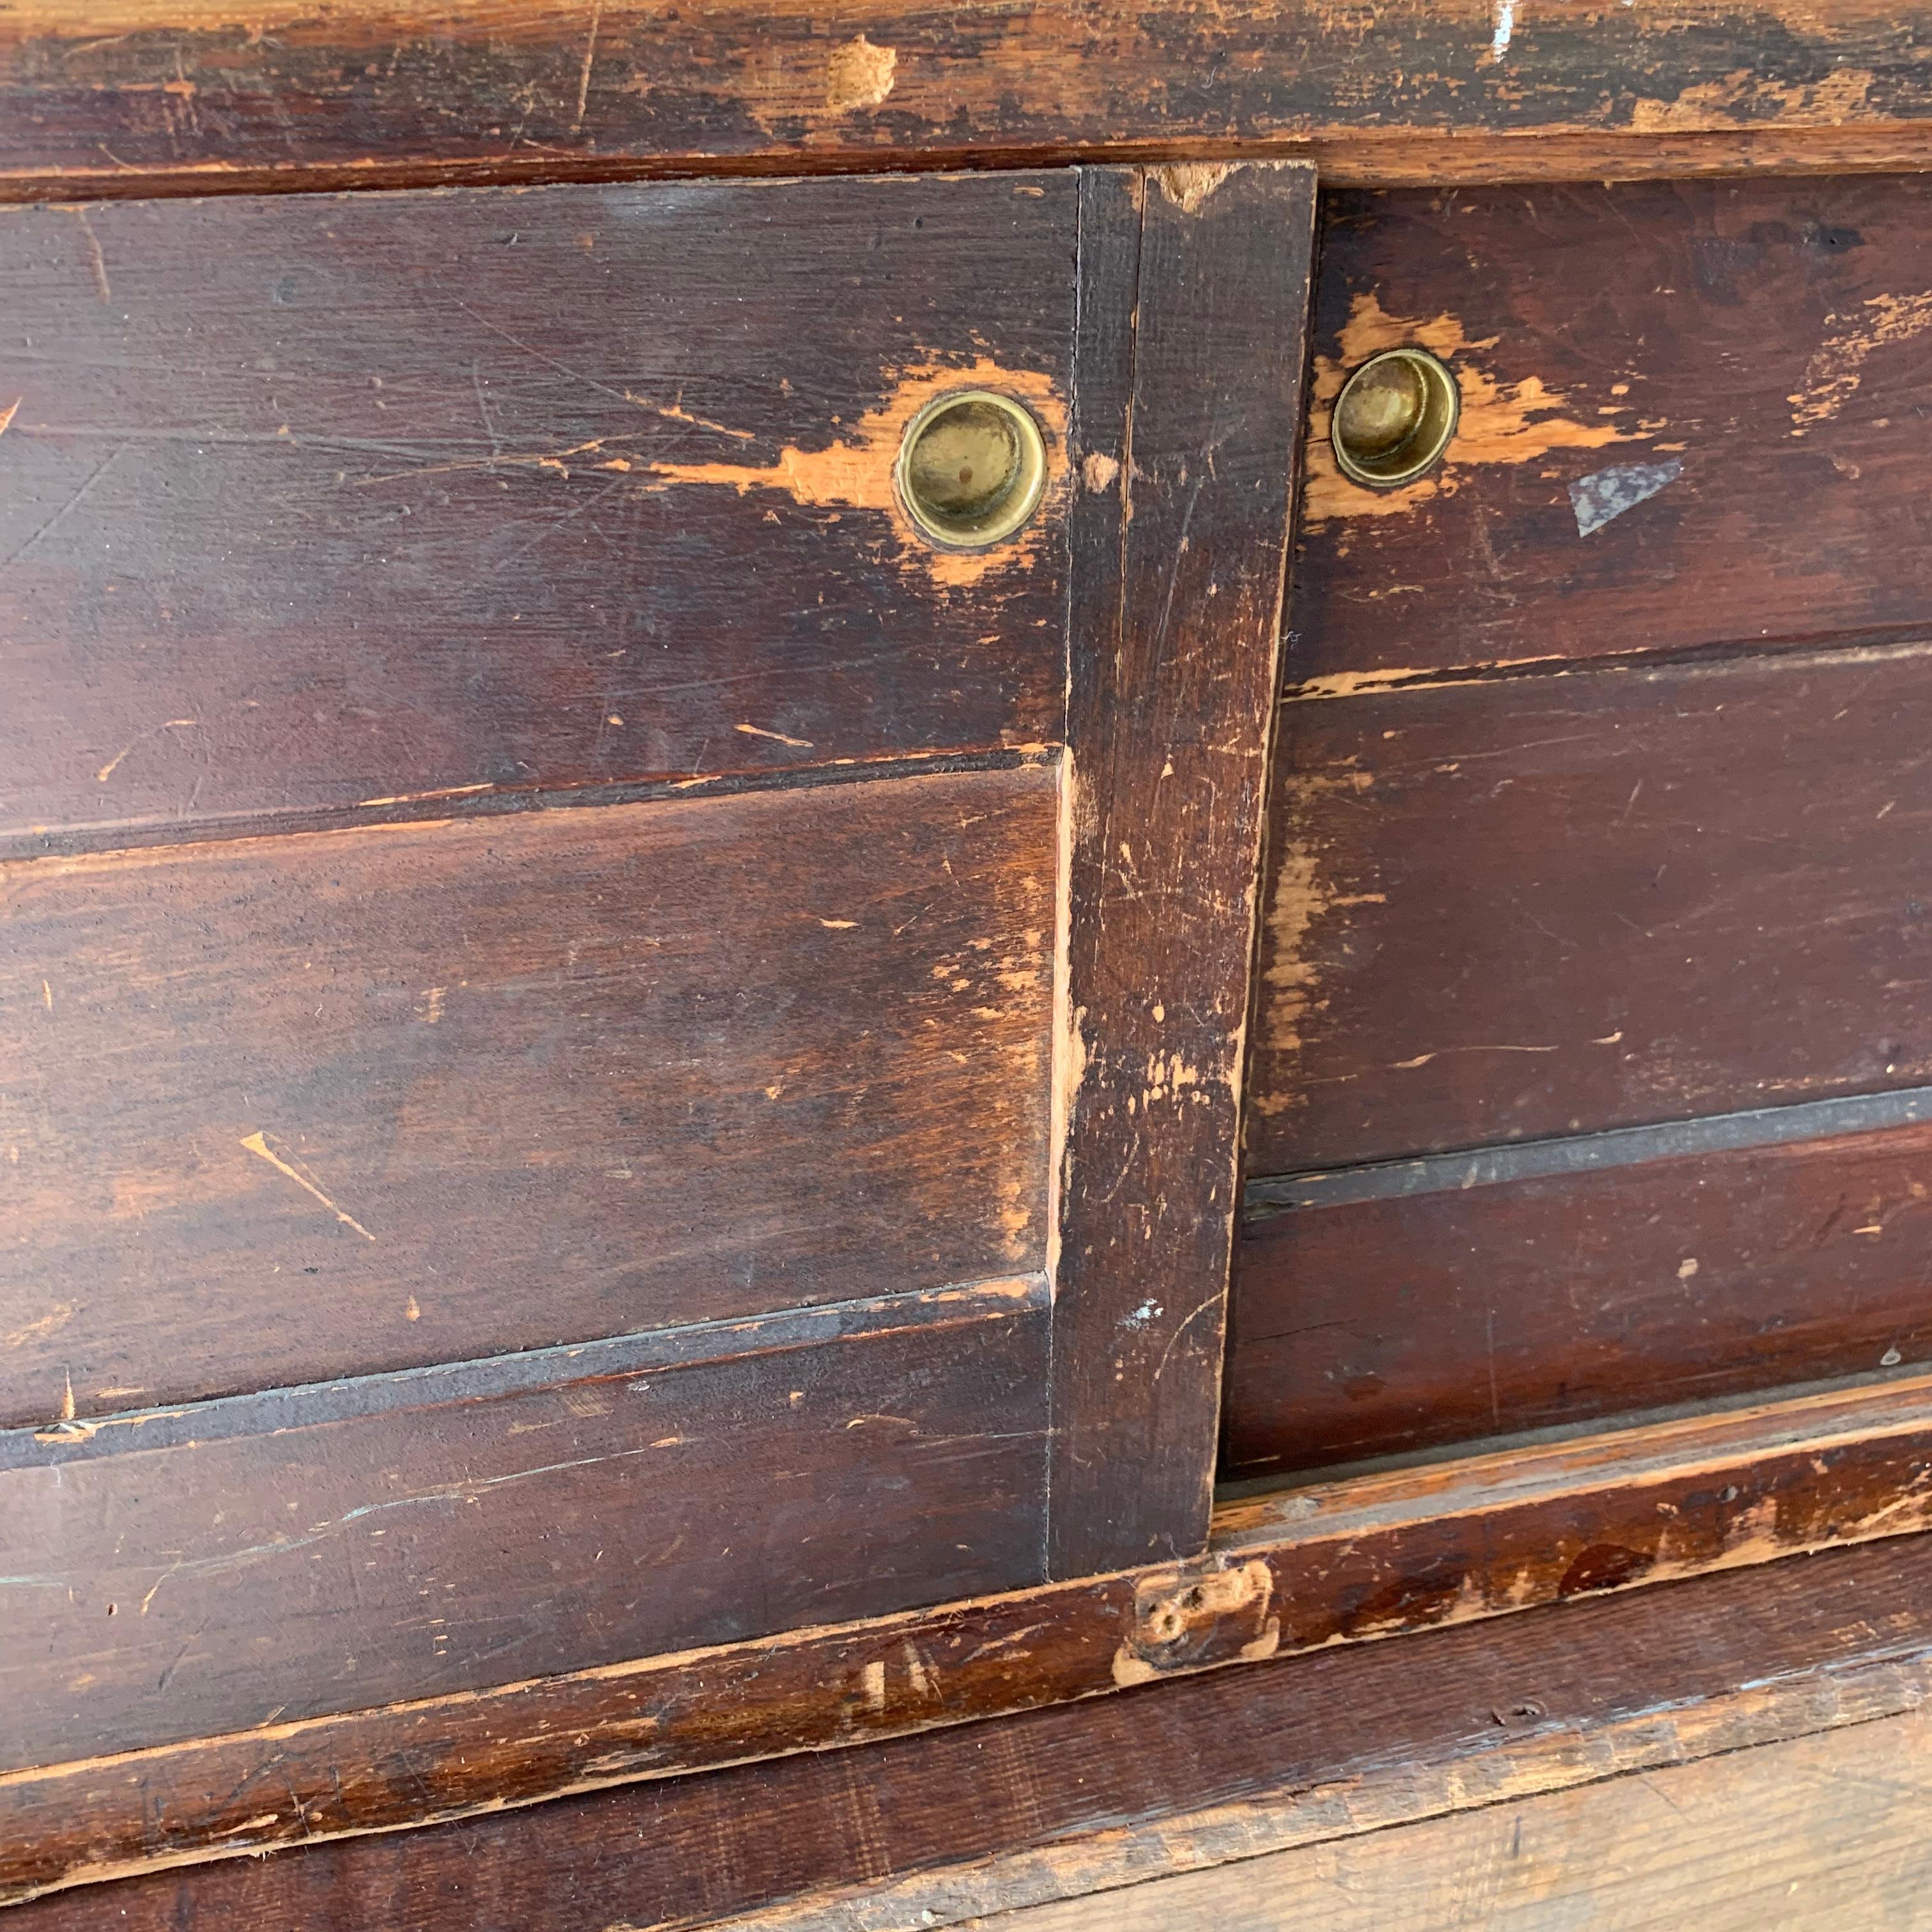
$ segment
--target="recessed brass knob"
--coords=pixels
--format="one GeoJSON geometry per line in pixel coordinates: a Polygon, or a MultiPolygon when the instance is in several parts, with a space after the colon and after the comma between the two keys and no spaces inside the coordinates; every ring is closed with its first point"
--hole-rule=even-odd
{"type": "Polygon", "coordinates": [[[1460,391],[1455,376],[1445,364],[1425,350],[1406,346],[1378,352],[1358,366],[1346,380],[1334,404],[1330,426],[1331,446],[1337,466],[1348,479],[1370,489],[1395,489],[1418,480],[1441,461],[1456,429],[1460,411],[1460,391]]]}
{"type": "Polygon", "coordinates": [[[958,549],[982,549],[1010,537],[1028,520],[1040,500],[1046,477],[1046,454],[1040,429],[1030,412],[1010,398],[986,390],[968,390],[938,397],[920,410],[904,431],[896,471],[901,500],[922,534],[935,544],[958,549]]]}

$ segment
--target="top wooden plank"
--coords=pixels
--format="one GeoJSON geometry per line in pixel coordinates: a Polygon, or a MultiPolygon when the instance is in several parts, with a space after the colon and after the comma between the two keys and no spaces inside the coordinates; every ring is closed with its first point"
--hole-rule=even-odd
{"type": "Polygon", "coordinates": [[[0,225],[0,830],[34,850],[40,827],[109,836],[303,809],[401,809],[412,799],[739,775],[1052,740],[1063,728],[1066,599],[1058,431],[1070,382],[1077,208],[1070,176],[581,187],[364,196],[276,196],[7,210],[0,225]],[[942,552],[920,542],[897,503],[892,472],[905,422],[934,394],[989,383],[1026,401],[1048,438],[1052,476],[1040,514],[1015,542],[978,555],[942,552]]]}
{"type": "Polygon", "coordinates": [[[305,184],[776,163],[852,166],[892,155],[1005,160],[1166,152],[1263,142],[1316,155],[1338,180],[1490,179],[1772,166],[1922,166],[1932,100],[1932,9],[1852,0],[1822,9],[1802,0],[1628,0],[1617,7],[1527,8],[1483,0],[1401,0],[1371,8],[1325,0],[1267,0],[1232,9],[1200,1],[874,1],[828,12],[800,0],[736,0],[687,10],[649,0],[466,0],[434,13],[373,1],[257,0],[244,10],[194,0],[28,0],[0,16],[0,193],[148,192],[186,184],[259,187],[285,170],[305,184]]]}

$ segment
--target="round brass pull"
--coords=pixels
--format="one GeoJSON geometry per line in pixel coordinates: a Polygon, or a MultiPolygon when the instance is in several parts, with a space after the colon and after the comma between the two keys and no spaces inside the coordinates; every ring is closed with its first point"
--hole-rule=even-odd
{"type": "Polygon", "coordinates": [[[1380,352],[1361,364],[1348,376],[1336,399],[1331,418],[1330,442],[1337,467],[1350,480],[1367,488],[1396,489],[1419,479],[1442,460],[1457,425],[1460,392],[1454,374],[1438,358],[1418,348],[1403,346],[1380,352]]]}
{"type": "Polygon", "coordinates": [[[919,411],[904,431],[896,466],[896,482],[902,502],[922,535],[934,544],[958,549],[983,549],[1012,536],[1037,508],[1046,482],[1046,454],[1040,429],[1030,412],[1012,399],[987,390],[967,390],[937,397],[919,411]]]}

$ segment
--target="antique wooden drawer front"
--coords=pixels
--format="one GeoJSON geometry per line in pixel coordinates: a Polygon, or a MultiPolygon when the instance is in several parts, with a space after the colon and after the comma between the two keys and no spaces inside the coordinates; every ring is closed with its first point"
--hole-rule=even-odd
{"type": "Polygon", "coordinates": [[[1239,1470],[1280,1469],[1924,1359],[1932,1342],[1922,1286],[1932,1256],[1922,1089],[1932,1078],[1924,908],[1932,904],[1932,797],[1922,778],[1932,686],[1917,519],[1932,473],[1920,419],[1932,388],[1932,200],[1919,179],[1335,196],[1328,205],[1317,310],[1316,400],[1277,759],[1264,976],[1250,1090],[1250,1206],[1231,1354],[1229,1460],[1239,1470]],[[1456,374],[1462,418],[1442,468],[1402,490],[1364,490],[1336,472],[1326,413],[1349,369],[1397,343],[1431,350],[1456,374]]]}
{"type": "Polygon", "coordinates": [[[19,211],[0,233],[8,302],[0,354],[0,892],[4,895],[0,1370],[0,1769],[434,1695],[1006,1588],[1199,1544],[1208,1500],[1220,1304],[1235,1190],[1234,1089],[1312,226],[1309,171],[1264,168],[1167,182],[1132,172],[316,197],[19,211]],[[1149,930],[1126,855],[1198,882],[1186,911],[1149,930]],[[1101,1190],[1123,1184],[1160,1208],[1124,1228],[1101,1190]],[[1122,1402],[1120,1382],[1159,1372],[1160,1402],[1122,1402]],[[1232,424],[1204,478],[1202,421],[1232,424]]]}

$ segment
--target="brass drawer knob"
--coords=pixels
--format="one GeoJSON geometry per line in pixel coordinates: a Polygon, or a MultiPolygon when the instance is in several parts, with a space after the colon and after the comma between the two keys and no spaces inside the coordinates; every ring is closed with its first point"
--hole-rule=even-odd
{"type": "Polygon", "coordinates": [[[1331,446],[1337,467],[1349,480],[1368,488],[1390,490],[1415,482],[1440,463],[1456,430],[1460,410],[1460,391],[1455,376],[1444,363],[1426,351],[1406,346],[1380,352],[1358,366],[1345,382],[1335,403],[1330,426],[1331,446]]]}
{"type": "Polygon", "coordinates": [[[1012,399],[990,391],[969,389],[937,397],[919,411],[904,431],[896,468],[898,492],[908,513],[924,536],[937,544],[956,549],[983,549],[1010,537],[1028,520],[1040,501],[1046,477],[1046,454],[1041,430],[1030,412],[1012,399]]]}

